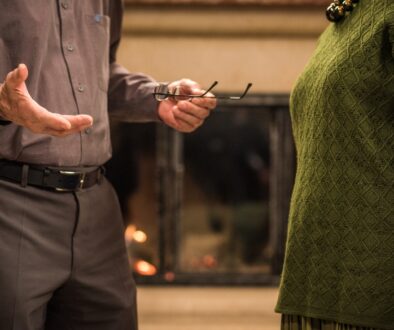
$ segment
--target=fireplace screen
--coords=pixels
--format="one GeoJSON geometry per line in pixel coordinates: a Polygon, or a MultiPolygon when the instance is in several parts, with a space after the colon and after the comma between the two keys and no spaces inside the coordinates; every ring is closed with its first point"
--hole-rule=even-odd
{"type": "Polygon", "coordinates": [[[241,103],[222,103],[196,132],[189,134],[180,134],[160,124],[119,124],[113,127],[114,157],[108,164],[108,175],[118,192],[125,217],[125,240],[130,253],[130,264],[139,283],[261,284],[276,284],[282,263],[289,200],[294,174],[294,155],[286,95],[252,96],[241,103]]]}

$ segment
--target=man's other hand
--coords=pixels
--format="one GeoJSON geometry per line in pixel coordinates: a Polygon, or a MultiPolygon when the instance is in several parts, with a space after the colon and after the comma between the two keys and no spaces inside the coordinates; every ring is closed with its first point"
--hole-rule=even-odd
{"type": "MultiPolygon", "coordinates": [[[[212,98],[193,98],[190,100],[177,100],[173,98],[160,102],[158,113],[161,120],[169,126],[181,132],[192,132],[202,125],[204,121],[209,115],[212,110],[216,107],[216,99],[212,98]]],[[[178,87],[179,94],[187,94],[198,95],[204,93],[204,92],[196,82],[188,79],[184,79],[170,83],[168,87],[170,91],[171,91],[178,87]]],[[[213,96],[210,92],[207,96],[213,96]]]]}
{"type": "Polygon", "coordinates": [[[27,89],[25,82],[28,76],[28,69],[24,64],[20,64],[17,68],[8,74],[4,83],[0,87],[0,117],[3,119],[25,127],[38,134],[46,134],[56,136],[64,136],[81,131],[92,125],[93,121],[92,117],[88,115],[64,115],[53,113],[44,108],[32,99],[27,89]]]}

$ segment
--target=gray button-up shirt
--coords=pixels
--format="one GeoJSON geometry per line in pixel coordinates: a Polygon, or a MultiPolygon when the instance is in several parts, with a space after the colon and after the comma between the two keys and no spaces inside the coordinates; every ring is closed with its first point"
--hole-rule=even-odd
{"type": "Polygon", "coordinates": [[[0,127],[0,159],[17,160],[23,162],[61,166],[80,166],[101,165],[111,157],[111,148],[108,115],[131,121],[148,121],[157,120],[157,103],[151,95],[155,84],[153,79],[143,74],[131,74],[116,62],[116,52],[120,38],[123,9],[121,0],[8,0],[0,2],[0,81],[20,63],[25,63],[29,69],[28,89],[33,99],[50,111],[63,114],[90,114],[94,120],[93,126],[83,132],[62,138],[32,133],[28,129],[12,124],[0,127]]]}

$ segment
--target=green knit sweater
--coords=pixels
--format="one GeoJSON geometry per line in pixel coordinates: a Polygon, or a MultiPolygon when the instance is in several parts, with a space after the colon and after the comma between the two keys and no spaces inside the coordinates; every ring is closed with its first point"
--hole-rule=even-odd
{"type": "Polygon", "coordinates": [[[299,78],[291,98],[291,113],[298,160],[296,179],[291,203],[287,247],[277,311],[286,314],[291,314],[336,321],[342,323],[386,329],[394,329],[394,95],[394,0],[360,0],[359,4],[349,16],[339,23],[332,23],[319,39],[318,46],[303,75],[299,78]]]}

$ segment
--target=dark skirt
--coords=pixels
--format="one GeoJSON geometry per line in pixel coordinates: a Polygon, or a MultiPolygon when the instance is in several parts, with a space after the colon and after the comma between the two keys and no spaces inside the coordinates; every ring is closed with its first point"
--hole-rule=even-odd
{"type": "Polygon", "coordinates": [[[376,328],[355,326],[353,325],[338,323],[334,321],[330,321],[312,318],[301,316],[292,315],[288,315],[282,314],[281,325],[281,330],[382,330],[376,328]]]}

